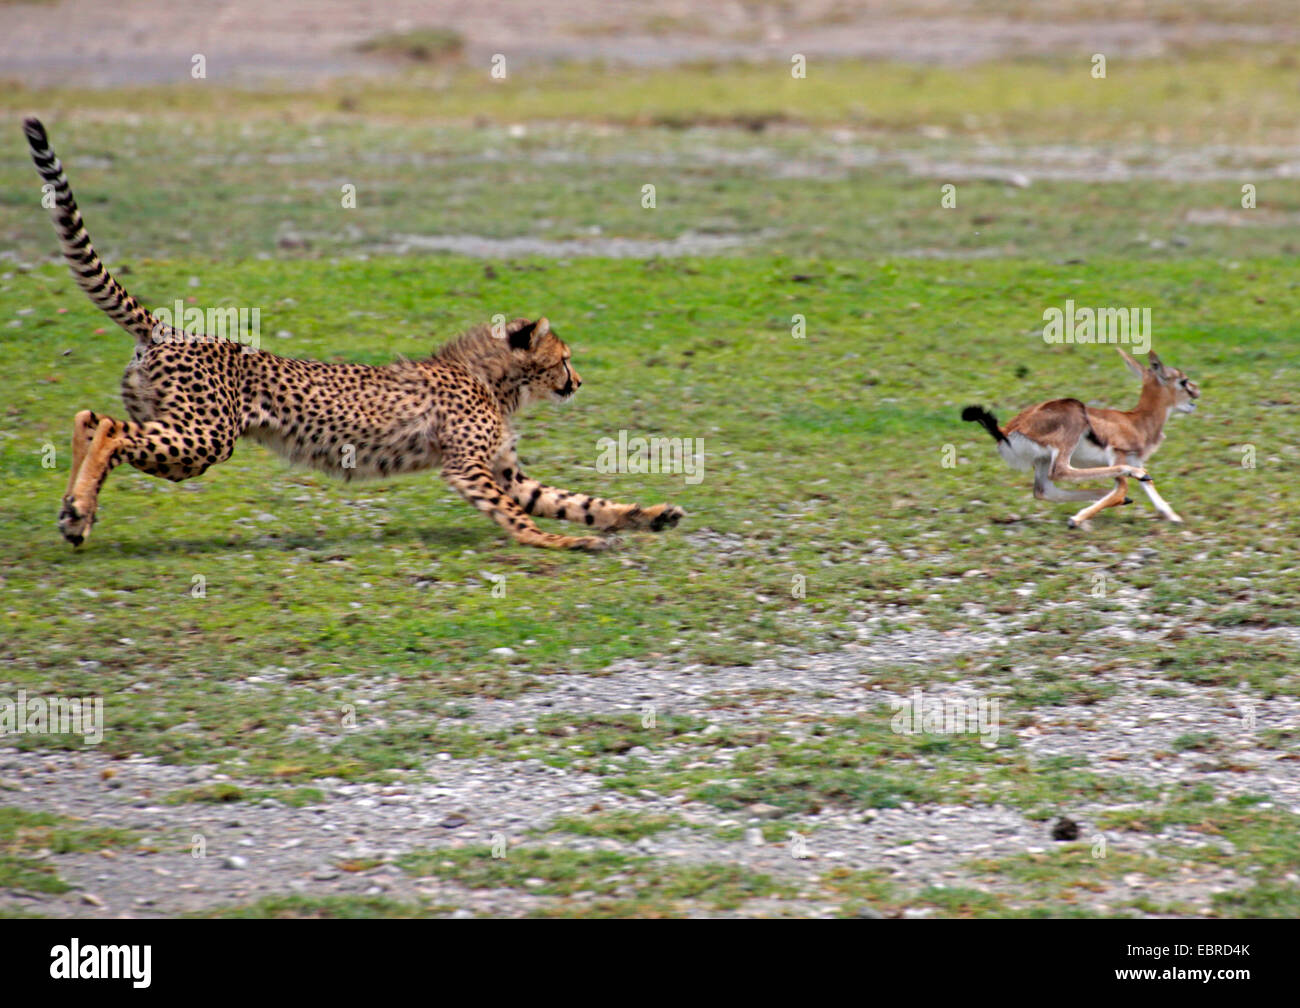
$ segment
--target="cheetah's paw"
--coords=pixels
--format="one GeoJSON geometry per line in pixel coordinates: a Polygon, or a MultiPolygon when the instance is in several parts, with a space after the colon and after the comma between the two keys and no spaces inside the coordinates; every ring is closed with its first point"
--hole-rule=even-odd
{"type": "Polygon", "coordinates": [[[65,496],[62,501],[62,505],[58,518],[58,527],[61,534],[65,539],[74,546],[80,546],[88,536],[94,520],[94,515],[92,511],[81,509],[72,496],[65,496]]]}

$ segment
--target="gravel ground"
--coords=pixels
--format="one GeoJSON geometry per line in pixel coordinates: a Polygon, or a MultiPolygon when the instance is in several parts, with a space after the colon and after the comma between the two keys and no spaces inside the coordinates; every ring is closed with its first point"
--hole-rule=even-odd
{"type": "MultiPolygon", "coordinates": [[[[113,761],[92,751],[51,754],[2,750],[0,768],[4,804],[137,831],[150,841],[146,852],[47,855],[75,891],[57,897],[13,896],[10,906],[55,916],[165,916],[291,893],[381,895],[396,899],[429,898],[449,912],[519,916],[546,905],[550,898],[518,890],[470,890],[439,879],[413,878],[387,863],[358,872],[339,869],[341,862],[391,861],[410,850],[486,846],[499,834],[511,844],[557,844],[575,850],[618,850],[669,864],[725,862],[805,886],[833,867],[883,870],[905,891],[934,886],[1000,887],[971,876],[970,860],[1043,852],[1053,845],[1047,824],[1003,806],[904,806],[863,812],[832,808],[786,819],[783,825],[803,836],[808,857],[795,858],[788,838],[765,842],[757,830],[778,811],[762,805],[731,813],[678,796],[608,791],[597,774],[526,760],[453,759],[438,753],[422,772],[390,785],[321,781],[322,803],[296,809],[277,802],[161,805],[160,797],[177,789],[229,779],[207,768],[170,766],[145,757],[113,761]],[[584,836],[529,836],[564,816],[590,817],[593,811],[678,816],[686,825],[632,843],[584,836]],[[204,838],[205,857],[192,856],[194,837],[204,838]]],[[[1300,701],[1286,696],[1264,699],[1169,683],[1153,672],[1102,673],[1121,688],[1113,698],[1091,705],[1032,708],[1032,724],[1013,729],[1019,744],[1036,762],[1059,756],[1080,757],[1090,769],[1159,787],[1209,782],[1218,795],[1251,794],[1300,815],[1300,760],[1261,744],[1261,731],[1300,723],[1300,701]],[[1222,742],[1217,752],[1176,751],[1175,740],[1190,733],[1210,733],[1222,742]]],[[[997,648],[999,635],[919,631],[859,642],[827,655],[785,654],[748,667],[663,667],[621,662],[601,674],[544,680],[543,688],[506,701],[473,700],[465,723],[481,730],[528,722],[543,714],[637,713],[650,703],[658,716],[691,715],[719,724],[761,722],[801,736],[812,719],[859,716],[881,708],[893,695],[871,688],[871,670],[882,663],[923,662],[997,648]],[[741,703],[719,705],[729,692],[741,703]]],[[[1211,895],[1249,883],[1231,872],[1188,864],[1160,880],[1129,874],[1086,894],[1089,907],[1100,912],[1142,895],[1163,903],[1179,902],[1208,913],[1211,895]]],[[[1140,855],[1158,844],[1205,844],[1207,836],[1171,828],[1156,836],[1111,831],[1104,836],[1115,852],[1140,855]]],[[[812,892],[806,899],[756,901],[741,908],[744,914],[819,915],[838,908],[812,892]]],[[[638,758],[655,768],[680,754],[725,765],[739,750],[676,749],[667,744],[610,759],[638,758]]],[[[1089,843],[1101,836],[1093,817],[1118,806],[1063,803],[1089,843]]],[[[929,697],[979,692],[958,682],[929,690],[929,697]]],[[[1021,712],[1003,709],[1004,725],[1021,712]]]]}

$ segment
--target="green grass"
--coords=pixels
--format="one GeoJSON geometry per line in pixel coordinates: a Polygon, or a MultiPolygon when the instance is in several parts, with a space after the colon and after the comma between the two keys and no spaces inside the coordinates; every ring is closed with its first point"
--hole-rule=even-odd
{"type": "Polygon", "coordinates": [[[408,872],[419,877],[439,877],[472,889],[515,889],[551,899],[538,909],[537,916],[678,916],[697,903],[712,912],[736,911],[749,899],[795,895],[792,887],[765,875],[722,864],[655,865],[650,859],[606,851],[582,852],[556,848],[513,848],[502,858],[493,857],[488,849],[464,849],[413,853],[398,862],[408,872]]]}
{"type": "MultiPolygon", "coordinates": [[[[297,119],[346,114],[367,120],[515,122],[556,120],[677,126],[717,123],[756,128],[777,123],[850,124],[872,129],[914,132],[923,124],[963,134],[1046,139],[1068,136],[1079,144],[1150,137],[1193,143],[1248,143],[1289,138],[1300,67],[1287,47],[1240,46],[1220,41],[1200,51],[1135,61],[1111,58],[1104,81],[1092,78],[1089,55],[944,67],[860,61],[810,61],[806,79],[792,78],[789,62],[611,70],[596,63],[512,69],[504,80],[491,78],[489,65],[463,66],[456,73],[412,71],[392,78],[334,82],[324,87],[244,91],[184,83],[112,90],[28,89],[15,81],[0,109],[71,108],[117,118],[123,109],[150,108],[151,114],[200,119],[237,113],[240,119],[297,119]]],[[[417,43],[420,50],[447,50],[440,32],[436,44],[417,43]]],[[[402,35],[384,42],[411,53],[402,35]]]]}
{"type": "Polygon", "coordinates": [[[60,894],[72,888],[58,873],[56,865],[49,859],[51,855],[116,848],[135,842],[135,833],[114,828],[85,827],[63,817],[45,813],[35,813],[10,807],[0,807],[0,891],[48,894],[60,894]]]}
{"type": "Polygon", "coordinates": [[[202,803],[207,804],[224,804],[238,802],[253,802],[271,799],[292,807],[299,807],[320,803],[324,798],[324,793],[316,788],[265,789],[250,789],[227,783],[218,783],[211,785],[177,790],[162,798],[168,804],[202,803]]]}
{"type": "Polygon", "coordinates": [[[405,32],[380,35],[363,42],[357,47],[360,52],[391,58],[413,61],[419,63],[435,63],[460,57],[464,47],[464,38],[454,30],[442,28],[429,28],[405,32]]]}
{"type": "Polygon", "coordinates": [[[1102,828],[1164,836],[1172,830],[1204,838],[1203,845],[1166,844],[1163,853],[1184,863],[1202,864],[1233,870],[1248,878],[1255,875],[1253,884],[1215,895],[1212,901],[1217,912],[1224,917],[1294,917],[1300,906],[1300,888],[1292,880],[1300,866],[1300,817],[1293,812],[1270,806],[1259,795],[1238,795],[1226,801],[1213,799],[1213,790],[1203,786],[1180,788],[1160,803],[1140,809],[1118,809],[1105,813],[1098,822],[1102,828]]]}
{"type": "MultiPolygon", "coordinates": [[[[693,796],[727,810],[760,800],[794,814],[821,807],[1001,798],[1042,817],[1058,812],[1061,793],[1144,800],[1142,790],[1070,769],[1060,781],[1006,752],[948,740],[922,773],[908,767],[919,754],[880,722],[817,739],[745,739],[735,767],[685,769],[686,754],[657,770],[617,756],[639,745],[710,751],[699,724],[554,714],[533,734],[468,730],[457,715],[459,698],[477,693],[507,697],[623,657],[671,652],[677,662],[728,663],[759,655],[754,644],[838,648],[845,620],[908,608],[894,626],[964,627],[970,604],[1022,628],[998,659],[958,658],[950,668],[880,669],[877,684],[896,689],[959,677],[1004,697],[1004,724],[1052,705],[1105,698],[1106,684],[1054,670],[1058,653],[1204,689],[1248,684],[1263,696],[1300,691],[1289,648],[1252,634],[1282,622],[1298,578],[1289,549],[1298,525],[1286,488],[1295,482],[1296,353],[1289,323],[1300,299],[1288,264],[1260,259],[1229,272],[1207,262],[1084,264],[1064,270],[1023,262],[940,263],[784,259],[522,262],[486,275],[480,263],[438,257],[436,273],[387,257],[363,262],[144,263],[131,280],[179,291],[200,270],[205,288],[267,306],[275,350],[330,359],[421,353],[502,303],[551,316],[587,379],[572,409],[538,409],[522,423],[529,470],[558,484],[641,501],[675,500],[691,513],[680,529],[658,536],[634,535],[621,553],[591,558],[520,550],[429,475],[350,487],[289,468],[251,444],[203,479],[175,487],[120,469],[105,487],[100,524],[78,552],[59,541],[52,522],[65,477],[67,425],[77,408],[115,409],[112,387],[128,349],[53,266],[0,279],[0,319],[9,320],[7,435],[0,448],[0,608],[10,629],[0,647],[9,689],[106,698],[103,751],[214,765],[240,779],[241,800],[328,776],[370,780],[423,771],[435,754],[529,758],[602,773],[614,787],[693,796]],[[1153,522],[1142,504],[1104,517],[1092,534],[1067,538],[1062,508],[1036,502],[957,413],[966,401],[983,401],[1005,416],[1023,403],[1067,390],[1123,406],[1134,392],[1107,348],[1048,348],[1035,331],[1043,307],[1069,295],[1094,303],[1153,300],[1163,324],[1160,352],[1203,384],[1203,410],[1175,420],[1154,469],[1161,490],[1192,522],[1183,530],[1153,522]],[[596,441],[619,430],[705,439],[705,480],[595,473],[596,441]],[[1144,594],[1143,612],[1183,626],[1178,648],[1138,643],[1118,652],[1099,630],[1111,604],[1090,595],[1094,570],[1144,594]],[[1208,636],[1199,615],[1230,605],[1251,617],[1208,636]],[[1016,591],[1032,580],[1037,599],[1067,607],[1057,616],[1025,609],[1016,591]],[[691,539],[703,530],[741,537],[729,552],[691,539]],[[1159,554],[1138,571],[1122,566],[1125,554],[1151,544],[1159,554]],[[800,310],[811,320],[806,341],[791,339],[787,318],[800,310]],[[1260,468],[1242,469],[1237,444],[1256,444],[1260,468]],[[506,575],[506,596],[494,598],[485,572],[506,575]],[[790,596],[793,575],[807,576],[806,598],[790,596]],[[46,443],[56,446],[57,468],[40,466],[46,443]],[[940,464],[946,444],[957,446],[957,467],[940,464]],[[881,541],[915,555],[871,553],[881,541]],[[205,578],[206,598],[190,594],[195,574],[205,578]],[[1257,296],[1242,302],[1239,276],[1257,296]]],[[[78,738],[24,735],[23,748],[80,748],[78,738]]]]}
{"type": "MultiPolygon", "coordinates": [[[[95,239],[120,264],[143,257],[312,257],[398,249],[412,235],[578,242],[600,240],[669,241],[686,234],[733,239],[732,254],[846,257],[876,255],[1035,258],[1056,262],[1103,256],[1148,259],[1295,255],[1300,197],[1277,173],[1286,162],[1300,105],[1300,66],[1288,50],[1219,46],[1204,53],[1115,65],[1107,80],[1091,79],[1086,61],[1013,61],[944,69],[880,63],[816,63],[807,80],[794,80],[784,65],[688,67],[616,72],[592,64],[533,69],[493,82],[484,68],[405,72],[388,81],[340,82],[296,92],[248,91],[187,83],[128,91],[4,91],[0,111],[12,124],[0,148],[0,238],[24,261],[48,254],[53,245],[17,119],[39,110],[68,169],[95,239]],[[1242,185],[1257,186],[1258,207],[1242,210],[1242,185]],[[941,186],[956,185],[957,207],[941,207],[941,186]],[[640,205],[645,184],[657,185],[656,208],[640,205]],[[356,208],[341,205],[344,185],[356,186],[356,208]],[[1026,188],[1005,183],[1017,173],[1032,181],[1026,188]],[[828,129],[849,126],[848,139],[828,129]]],[[[164,302],[187,291],[140,292],[164,302]]]]}
{"type": "MultiPolygon", "coordinates": [[[[1056,263],[1103,256],[1142,259],[1295,255],[1300,196],[1273,175],[1278,158],[1249,152],[1230,167],[1187,153],[1198,164],[1190,177],[1070,178],[1052,150],[1017,139],[971,152],[969,139],[933,140],[891,135],[878,160],[854,157],[821,133],[790,129],[765,139],[756,153],[748,133],[731,129],[609,131],[542,124],[519,138],[498,127],[321,122],[297,125],[204,123],[189,126],[184,144],[159,145],[165,125],[103,123],[51,113],[45,117],[98,247],[118,266],[141,270],[150,258],[307,258],[372,255],[442,238],[479,243],[492,252],[494,242],[523,239],[563,251],[603,253],[609,242],[678,243],[687,254],[700,242],[724,240],[727,255],[860,258],[866,255],[1027,258],[1056,263]],[[1241,209],[1241,185],[1257,185],[1259,207],[1241,209]],[[1022,189],[997,179],[1019,170],[1035,180],[1022,189]],[[942,186],[956,185],[957,207],[941,207],[942,186]],[[656,185],[656,208],[641,207],[642,186],[656,185]],[[355,186],[355,207],[343,208],[343,186],[355,186]],[[1239,171],[1239,180],[1227,181],[1211,173],[1239,171]]],[[[49,255],[55,246],[29,158],[16,131],[0,137],[0,235],[22,262],[49,255]]],[[[1137,173],[1184,150],[1142,144],[1117,146],[1113,157],[1137,173]]],[[[214,304],[201,263],[194,263],[200,288],[168,290],[147,282],[139,292],[152,306],[191,296],[214,304]]],[[[432,270],[437,260],[419,256],[407,260],[432,270]]]]}
{"type": "Polygon", "coordinates": [[[632,842],[684,825],[680,817],[664,815],[639,815],[623,811],[614,811],[609,813],[590,814],[584,817],[561,817],[551,823],[547,832],[569,834],[619,840],[625,842],[632,842]]]}
{"type": "Polygon", "coordinates": [[[238,919],[403,919],[445,915],[446,909],[423,904],[413,904],[388,898],[346,895],[340,896],[317,896],[285,895],[265,898],[250,904],[229,905],[186,915],[192,917],[238,919]]]}
{"type": "MultiPolygon", "coordinates": [[[[260,307],[264,347],[285,355],[368,362],[419,356],[496,313],[549,316],[585,378],[570,408],[540,407],[521,419],[521,455],[532,474],[564,487],[688,509],[680,528],[592,557],[517,548],[431,474],[351,486],[288,467],[251,442],[204,478],[173,486],[123,468],[111,475],[89,544],[74,552],[54,532],[73,414],[84,407],[121,415],[117,383],[131,346],[46,258],[53,244],[17,130],[0,145],[0,234],[14,258],[0,269],[0,619],[0,692],[105,698],[104,753],[210,765],[231,777],[159,797],[170,802],[320,802],[323,780],[434,779],[439,757],[527,761],[597,774],[611,790],[701,800],[735,823],[754,802],[776,807],[761,833],[778,843],[800,815],[924,803],[1000,803],[1044,824],[1077,802],[1114,806],[1100,828],[1157,832],[1163,825],[1232,838],[1235,854],[1194,852],[1245,880],[1214,904],[1223,916],[1295,913],[1293,816],[1217,799],[1215,786],[1173,796],[1124,769],[1029,757],[1021,733],[1139,692],[1233,700],[1300,695],[1293,644],[1271,632],[1290,625],[1300,574],[1295,562],[1300,289],[1294,266],[1296,191],[1275,179],[1300,111],[1300,70],[1287,52],[1230,48],[1112,67],[1106,82],[1067,62],[1011,61],[956,70],[814,63],[805,82],[780,67],[696,67],[612,75],[598,67],[558,67],[492,84],[467,68],[283,94],[191,87],[96,93],[6,91],[0,109],[45,114],[99,247],[126,285],[149,304],[260,307]],[[1002,416],[1058,394],[1129,407],[1137,393],[1111,348],[1045,345],[1042,312],[1070,298],[1082,305],[1151,306],[1159,354],[1203,386],[1201,410],[1174,419],[1151,471],[1188,526],[1158,524],[1143,500],[1068,534],[1068,506],[1036,501],[959,410],[980,401],[1002,416]],[[775,689],[708,693],[709,710],[732,720],[564,710],[487,730],[467,718],[478,698],[509,702],[628,657],[660,665],[747,665],[789,646],[821,654],[920,630],[969,634],[995,623],[1006,645],[866,667],[856,717],[778,716],[759,705],[795,702],[775,689]],[[389,252],[397,235],[667,242],[688,233],[745,239],[724,258],[468,258],[389,252]],[[878,694],[962,683],[1002,702],[1000,742],[894,735],[878,694]],[[596,472],[597,442],[620,432],[703,439],[705,479],[596,472]],[[1100,151],[1137,174],[1131,181],[1051,180],[1057,149],[1100,151]],[[974,166],[952,211],[938,204],[952,163],[974,166]],[[1180,157],[1196,163],[1191,179],[1144,177],[1180,157]],[[1034,176],[1026,189],[980,176],[990,166],[1034,176]],[[1260,176],[1260,210],[1240,210],[1240,184],[1260,176]],[[1113,629],[1129,613],[1144,638],[1119,643],[1113,629]],[[658,208],[640,208],[644,183],[658,185],[658,208]],[[357,185],[357,210],[340,207],[343,184],[357,185]]],[[[638,855],[522,848],[499,863],[475,851],[430,851],[405,866],[465,885],[538,893],[537,913],[635,915],[742,912],[756,900],[798,901],[802,889],[722,865],[670,868],[638,855]]],[[[1007,858],[945,888],[909,889],[875,873],[826,873],[810,896],[840,909],[983,916],[1091,914],[1096,867],[1056,847],[1041,861],[1007,858]]],[[[432,915],[447,908],[379,899],[279,897],[214,913],[280,916],[432,915]]],[[[685,823],[601,809],[538,825],[533,834],[632,843],[685,823]]],[[[27,841],[11,840],[1,887],[53,892],[63,882],[27,841]]],[[[1228,732],[1188,731],[1170,746],[1216,772],[1237,770],[1228,732]]],[[[1285,725],[1259,724],[1258,744],[1292,759],[1300,739],[1285,725]]],[[[22,734],[3,740],[26,749],[83,751],[79,737],[22,734]]],[[[1155,897],[1105,911],[1138,914],[1168,907],[1155,897]]],[[[1187,858],[1171,845],[1151,871],[1187,858]]],[[[727,842],[745,835],[740,824],[712,830],[727,842]]]]}
{"type": "MultiPolygon", "coordinates": [[[[21,322],[8,332],[8,435],[0,446],[0,603],[12,628],[0,648],[14,688],[106,697],[106,752],[147,752],[181,762],[214,761],[284,780],[336,753],[335,774],[400,763],[389,744],[368,755],[364,707],[358,735],[345,733],[341,711],[378,681],[394,690],[380,705],[452,733],[447,705],[467,690],[509,696],[521,685],[669,647],[681,661],[742,661],[749,644],[834,642],[841,622],[902,604],[930,626],[961,627],[965,603],[1030,624],[1007,656],[1047,668],[1061,651],[1208,686],[1247,681],[1266,695],[1300,689],[1287,647],[1222,627],[1215,638],[1196,630],[1194,597],[1210,612],[1231,603],[1276,624],[1300,580],[1286,547],[1298,525],[1285,488],[1296,480],[1293,388],[1299,361],[1289,331],[1300,296],[1287,264],[1259,260],[1227,273],[1202,263],[1084,265],[1061,270],[1019,262],[951,264],[779,260],[523,263],[487,278],[478,263],[438,258],[435,281],[406,261],[203,264],[204,287],[268,306],[275,349],[301,356],[418,355],[499,305],[552,317],[588,381],[571,410],[540,408],[523,421],[522,455],[532,471],[558,484],[646,502],[671,499],[691,512],[683,527],[660,536],[634,535],[624,553],[592,558],[519,550],[429,474],[349,487],[287,466],[251,444],[203,479],[172,486],[123,468],[107,482],[99,524],[86,547],[73,552],[53,532],[71,416],[82,407],[113,411],[115,377],[129,350],[54,266],[0,278],[0,318],[21,322]],[[1106,516],[1064,556],[1064,509],[1036,501],[957,412],[966,401],[984,401],[1004,416],[1023,403],[1067,390],[1122,406],[1134,398],[1130,382],[1107,348],[1047,347],[1034,331],[1042,308],[1068,294],[1090,302],[1153,300],[1164,323],[1161,353],[1203,383],[1203,410],[1174,420],[1154,468],[1161,491],[1194,523],[1184,530],[1153,522],[1142,504],[1106,516]],[[620,430],[704,439],[707,474],[697,487],[670,476],[595,473],[596,441],[620,430]],[[1137,644],[1119,655],[1092,631],[1106,603],[1089,595],[1096,569],[1145,594],[1144,612],[1189,625],[1179,648],[1137,644]],[[1031,580],[1038,599],[1074,607],[1068,617],[1043,623],[1014,592],[1031,580]],[[690,542],[703,529],[742,536],[743,547],[727,552],[690,542]],[[1118,566],[1125,552],[1154,543],[1160,555],[1138,572],[1118,566]],[[787,314],[801,310],[811,319],[806,341],[790,338],[787,314]],[[879,541],[916,549],[914,558],[869,556],[879,541]],[[1242,469],[1236,445],[1258,445],[1259,468],[1242,469]],[[494,598],[485,572],[506,575],[506,597],[494,598]],[[790,597],[793,575],[807,576],[807,598],[790,597]],[[945,444],[958,447],[956,468],[940,465],[945,444]],[[41,467],[45,445],[56,447],[57,468],[41,467]],[[195,575],[205,578],[206,597],[191,595],[195,575]],[[1258,296],[1243,304],[1238,275],[1258,296]]],[[[199,264],[155,263],[146,268],[157,287],[180,291],[199,264]]],[[[1064,701],[1079,687],[1056,678],[1056,691],[1023,694],[1028,705],[1064,701]]],[[[22,735],[23,746],[79,746],[79,739],[22,735]]],[[[666,736],[628,724],[623,749],[666,736]]],[[[418,729],[402,746],[417,764],[429,750],[418,729]]],[[[960,675],[994,684],[1003,674],[996,667],[960,675]]],[[[596,730],[587,755],[606,749],[596,730]]]]}

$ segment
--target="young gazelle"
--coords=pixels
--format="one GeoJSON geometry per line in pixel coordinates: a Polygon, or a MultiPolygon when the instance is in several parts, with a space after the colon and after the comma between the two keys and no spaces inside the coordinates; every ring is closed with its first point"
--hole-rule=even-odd
{"type": "Polygon", "coordinates": [[[1130,371],[1143,382],[1137,407],[1128,411],[1089,408],[1078,399],[1051,400],[1026,409],[1001,428],[992,413],[978,406],[968,406],[962,413],[962,420],[980,423],[996,441],[1000,456],[1015,469],[1035,471],[1034,494],[1037,499],[1092,502],[1068,520],[1069,528],[1079,527],[1105,508],[1132,503],[1126,492],[1129,477],[1140,481],[1160,516],[1174,523],[1183,521],[1154,489],[1152,479],[1142,466],[1164,440],[1163,427],[1173,411],[1192,413],[1201,390],[1182,371],[1163,365],[1154,352],[1149,353],[1149,369],[1116,347],[1130,371]],[[1115,478],[1115,488],[1109,491],[1077,491],[1058,489],[1053,480],[1081,480],[1115,478]]]}

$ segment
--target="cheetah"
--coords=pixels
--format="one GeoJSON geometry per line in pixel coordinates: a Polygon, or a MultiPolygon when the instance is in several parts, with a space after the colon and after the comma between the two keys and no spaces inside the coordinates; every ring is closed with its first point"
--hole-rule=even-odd
{"type": "Polygon", "coordinates": [[[58,519],[60,534],[74,546],[82,545],[94,524],[100,491],[109,473],[124,461],[145,473],[174,481],[189,479],[230,458],[239,437],[251,438],[293,462],[345,478],[389,476],[439,467],[446,482],[521,544],[556,549],[603,550],[618,540],[600,535],[569,536],[538,529],[534,516],[572,522],[599,533],[628,529],[660,530],[677,524],[686,512],[667,503],[644,508],[550,487],[523,474],[510,417],[536,400],[568,401],[582,384],[567,348],[544,317],[474,328],[426,359],[373,366],[284,358],[235,340],[184,332],[162,322],[114,280],[94,250],[60,162],[40,121],[29,117],[23,126],[38,173],[54,195],[51,211],[62,252],[78,285],[100,309],[135,338],[135,350],[122,379],[126,420],[83,409],[74,419],[71,472],[58,519]]]}

